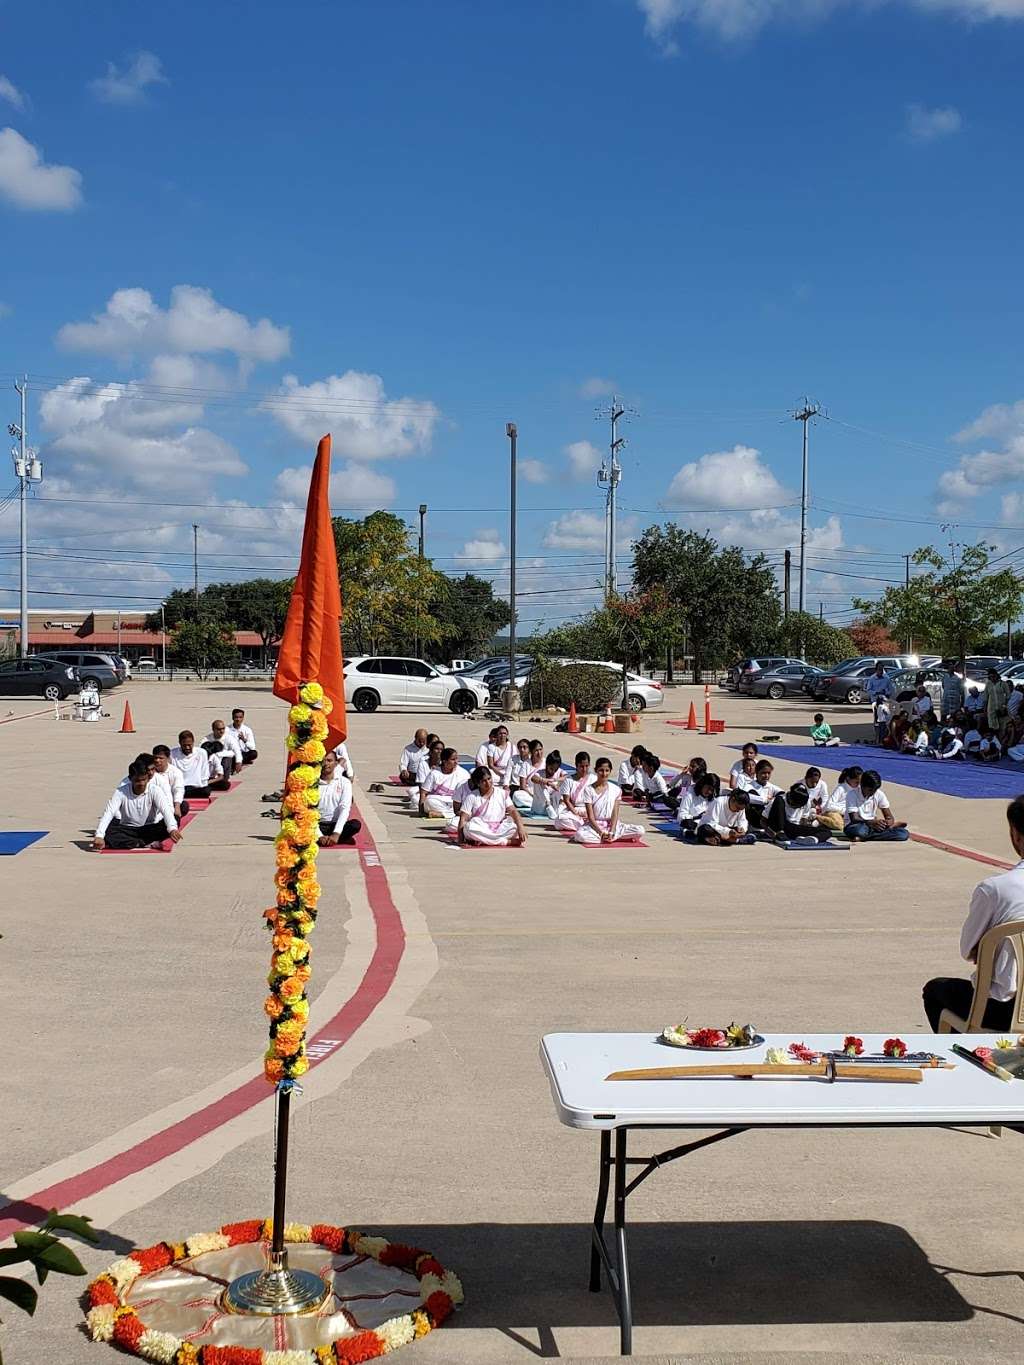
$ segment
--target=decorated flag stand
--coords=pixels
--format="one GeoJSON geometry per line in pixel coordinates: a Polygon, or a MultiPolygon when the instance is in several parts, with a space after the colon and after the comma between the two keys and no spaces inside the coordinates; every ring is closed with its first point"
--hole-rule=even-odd
{"type": "Polygon", "coordinates": [[[310,944],[321,892],[317,877],[319,783],[324,752],[346,738],[340,629],[341,599],[329,498],[330,436],[319,443],[310,486],[300,562],[281,644],[273,692],[290,703],[287,769],[280,832],[276,841],[275,905],[264,912],[272,937],[270,992],[263,1005],[271,1024],[263,1072],[276,1091],[273,1217],[226,1224],[220,1230],[132,1251],[90,1284],[87,1320],[93,1340],[111,1342],[145,1359],[174,1365],[350,1365],[380,1357],[438,1327],[463,1298],[460,1282],[426,1251],[333,1225],[287,1223],[285,1216],[291,1100],[309,1066],[305,1042],[309,1016],[310,944]],[[203,1297],[197,1285],[205,1279],[214,1293],[203,1297]],[[391,1298],[403,1311],[388,1317],[391,1298]],[[358,1301],[361,1320],[351,1310],[358,1301]]]}

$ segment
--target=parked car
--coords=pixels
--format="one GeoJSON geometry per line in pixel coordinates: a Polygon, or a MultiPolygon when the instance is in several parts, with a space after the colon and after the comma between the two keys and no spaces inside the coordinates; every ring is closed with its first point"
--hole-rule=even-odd
{"type": "Polygon", "coordinates": [[[160,665],[156,659],[149,657],[144,657],[137,660],[134,665],[135,670],[142,672],[152,671],[160,668],[160,665]]]}
{"type": "Polygon", "coordinates": [[[778,700],[787,695],[794,695],[806,691],[808,686],[813,686],[813,680],[822,673],[821,669],[805,664],[790,663],[741,675],[738,690],[757,696],[778,700]]]}
{"type": "Polygon", "coordinates": [[[462,675],[442,674],[421,659],[388,656],[357,656],[346,661],[344,672],[347,696],[356,711],[373,713],[380,705],[413,708],[422,710],[443,707],[457,714],[464,714],[489,702],[489,691],[480,680],[462,675]]]}
{"type": "Polygon", "coordinates": [[[93,684],[100,691],[118,686],[127,679],[123,666],[117,662],[117,656],[107,652],[98,652],[94,650],[61,649],[56,651],[44,651],[33,657],[52,660],[77,669],[82,684],[93,684]]]}
{"type": "Polygon", "coordinates": [[[77,670],[72,666],[39,656],[31,656],[27,658],[0,662],[0,695],[9,696],[38,695],[50,700],[62,700],[81,689],[77,670]]]}
{"type": "Polygon", "coordinates": [[[113,654],[112,657],[116,664],[123,670],[126,681],[130,681],[132,677],[132,667],[130,662],[126,657],[119,654],[113,654]]]}
{"type": "Polygon", "coordinates": [[[747,674],[791,664],[804,664],[803,660],[794,657],[774,655],[770,656],[748,657],[729,666],[723,679],[718,684],[730,690],[739,690],[739,680],[747,674]]]}
{"type": "MultiPolygon", "coordinates": [[[[867,700],[866,681],[875,670],[877,661],[872,660],[865,663],[854,660],[822,674],[814,680],[814,701],[844,701],[855,706],[867,700]]],[[[895,660],[882,660],[884,670],[892,675],[900,670],[895,660]]]]}

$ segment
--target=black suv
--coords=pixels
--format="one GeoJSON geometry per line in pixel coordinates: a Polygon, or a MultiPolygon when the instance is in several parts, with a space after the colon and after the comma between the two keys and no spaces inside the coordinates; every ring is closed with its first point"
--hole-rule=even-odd
{"type": "Polygon", "coordinates": [[[80,692],[80,683],[75,667],[50,659],[31,656],[27,658],[0,662],[0,696],[27,695],[42,696],[50,700],[63,700],[70,694],[80,692]]]}
{"type": "Polygon", "coordinates": [[[38,653],[33,657],[53,661],[76,668],[83,684],[95,683],[97,691],[112,688],[126,682],[126,670],[116,655],[104,651],[67,649],[38,653]]]}

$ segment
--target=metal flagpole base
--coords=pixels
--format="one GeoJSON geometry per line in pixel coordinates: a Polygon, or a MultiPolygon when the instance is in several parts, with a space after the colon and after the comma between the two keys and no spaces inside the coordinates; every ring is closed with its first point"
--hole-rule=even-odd
{"type": "Polygon", "coordinates": [[[331,1291],[329,1286],[318,1274],[302,1269],[289,1270],[286,1253],[282,1253],[280,1266],[273,1263],[265,1270],[248,1272],[238,1277],[228,1285],[222,1296],[222,1304],[229,1312],[262,1316],[297,1315],[315,1312],[322,1306],[331,1291]]]}

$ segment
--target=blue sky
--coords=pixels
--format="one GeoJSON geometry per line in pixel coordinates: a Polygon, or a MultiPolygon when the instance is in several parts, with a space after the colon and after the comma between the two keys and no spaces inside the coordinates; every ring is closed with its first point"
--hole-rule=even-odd
{"type": "MultiPolygon", "coordinates": [[[[633,408],[621,495],[625,567],[629,533],[667,515],[777,557],[796,535],[800,429],[786,414],[808,392],[831,413],[812,430],[812,605],[846,621],[851,590],[871,594],[902,573],[901,555],[956,523],[961,541],[985,534],[1007,552],[1024,543],[1021,222],[1023,0],[567,0],[557,3],[204,4],[0,5],[0,213],[0,373],[31,375],[31,440],[41,448],[46,476],[31,509],[36,587],[90,593],[100,605],[138,605],[191,576],[191,521],[199,521],[204,581],[286,571],[294,561],[304,481],[318,431],[334,430],[337,508],[389,505],[414,523],[417,504],[428,503],[428,548],[444,569],[484,571],[500,584],[507,565],[506,419],[519,423],[523,626],[550,623],[595,601],[602,556],[602,506],[593,466],[608,433],[594,413],[614,390],[633,408]]],[[[0,603],[14,602],[16,507],[0,513],[0,603]]],[[[33,596],[33,606],[83,599],[33,596]]]]}

